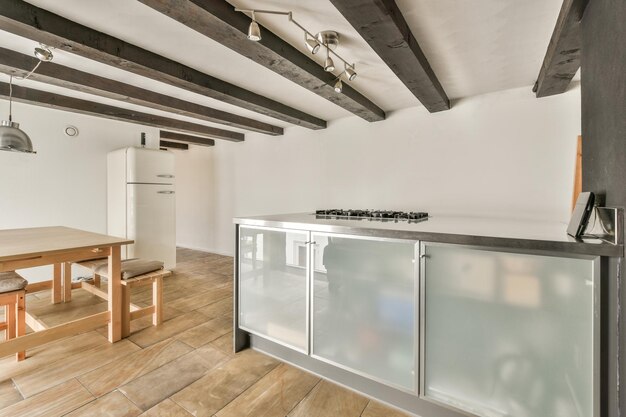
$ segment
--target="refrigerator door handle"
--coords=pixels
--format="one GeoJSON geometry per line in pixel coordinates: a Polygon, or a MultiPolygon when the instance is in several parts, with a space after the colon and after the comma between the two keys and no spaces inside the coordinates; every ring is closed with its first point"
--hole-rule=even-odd
{"type": "Polygon", "coordinates": [[[157,177],[162,178],[175,178],[175,176],[170,174],[158,174],[157,177]]]}
{"type": "Polygon", "coordinates": [[[162,194],[173,194],[176,192],[174,191],[157,191],[157,193],[162,194]]]}

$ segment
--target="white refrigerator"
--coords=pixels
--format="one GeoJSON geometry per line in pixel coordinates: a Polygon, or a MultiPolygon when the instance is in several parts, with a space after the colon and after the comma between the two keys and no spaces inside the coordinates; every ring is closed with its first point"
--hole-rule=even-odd
{"type": "Polygon", "coordinates": [[[171,152],[154,149],[129,147],[110,152],[107,159],[107,222],[108,234],[133,239],[136,243],[122,247],[122,258],[142,258],[163,261],[166,269],[173,269],[176,264],[175,176],[174,171],[175,165],[174,156],[171,152]]]}

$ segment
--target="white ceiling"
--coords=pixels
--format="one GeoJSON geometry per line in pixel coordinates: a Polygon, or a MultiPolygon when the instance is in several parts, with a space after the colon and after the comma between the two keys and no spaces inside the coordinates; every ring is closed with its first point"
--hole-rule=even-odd
{"type": "MultiPolygon", "coordinates": [[[[561,0],[395,0],[449,97],[455,99],[501,90],[532,85],[536,78],[560,8],[561,0]]],[[[211,75],[299,109],[326,120],[335,120],[352,114],[271,71],[136,1],[119,0],[28,0],[32,4],[177,61],[211,75]]],[[[342,38],[337,52],[348,60],[356,63],[359,76],[351,85],[386,111],[422,105],[417,100],[328,0],[228,0],[235,6],[245,8],[291,10],[294,18],[313,33],[323,30],[337,30],[342,38]]],[[[54,51],[56,63],[68,66],[149,89],[281,126],[289,126],[286,123],[174,87],[61,51],[54,51]]],[[[302,33],[283,16],[257,15],[259,22],[305,53],[302,33]]],[[[156,114],[164,114],[157,111],[28,81],[19,81],[20,84],[156,114]]],[[[35,42],[0,31],[0,46],[31,55],[35,42]]],[[[208,125],[213,124],[195,120],[195,122],[208,125]]],[[[180,116],[171,117],[193,121],[180,116]]]]}

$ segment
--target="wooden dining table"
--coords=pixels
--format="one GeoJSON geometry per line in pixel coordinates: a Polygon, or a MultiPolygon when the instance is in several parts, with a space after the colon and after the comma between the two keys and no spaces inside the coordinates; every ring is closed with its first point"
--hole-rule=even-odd
{"type": "Polygon", "coordinates": [[[26,322],[34,332],[5,341],[0,343],[0,357],[2,357],[62,338],[108,325],[108,341],[113,343],[121,339],[122,332],[121,313],[121,245],[133,244],[133,240],[105,235],[61,226],[0,230],[0,272],[49,265],[53,265],[53,276],[51,280],[29,284],[26,288],[27,293],[51,289],[51,303],[57,303],[70,300],[72,285],[70,263],[91,259],[108,257],[108,305],[106,311],[54,326],[48,327],[28,310],[28,302],[26,306],[26,322]]]}

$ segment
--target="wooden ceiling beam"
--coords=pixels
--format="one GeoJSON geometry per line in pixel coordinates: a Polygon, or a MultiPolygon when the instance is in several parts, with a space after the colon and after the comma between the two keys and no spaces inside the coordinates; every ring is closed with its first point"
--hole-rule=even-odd
{"type": "MultiPolygon", "coordinates": [[[[45,107],[101,117],[109,119],[123,121],[160,128],[165,128],[231,141],[240,142],[244,140],[244,134],[165,117],[112,106],[85,100],[61,95],[40,90],[13,85],[13,101],[26,103],[45,107]]],[[[0,82],[0,98],[9,99],[9,84],[0,82]]]]}
{"type": "Polygon", "coordinates": [[[540,70],[538,78],[533,90],[538,98],[562,93],[566,91],[572,79],[580,67],[582,41],[581,32],[581,20],[589,0],[564,0],[540,70]]]}
{"type": "MultiPolygon", "coordinates": [[[[39,66],[36,72],[30,75],[30,79],[66,88],[164,111],[233,127],[271,135],[283,135],[283,128],[258,121],[241,116],[172,97],[117,81],[95,75],[51,62],[46,62],[39,66]]],[[[38,59],[24,54],[0,47],[0,72],[23,77],[30,72],[39,61],[38,59]]]]}
{"type": "MultiPolygon", "coordinates": [[[[257,43],[247,40],[247,32],[251,19],[243,13],[236,12],[234,7],[225,1],[185,0],[138,0],[141,2],[248,58],[360,117],[371,122],[385,119],[385,112],[370,100],[344,81],[342,93],[334,92],[336,76],[326,71],[309,56],[291,45],[261,25],[262,40],[257,43]]],[[[285,15],[285,25],[290,24],[285,15]]],[[[336,65],[344,65],[337,60],[336,65]]]]}
{"type": "Polygon", "coordinates": [[[304,112],[201,72],[197,70],[114,37],[79,24],[21,0],[0,0],[0,29],[75,54],[109,65],[124,69],[133,73],[181,88],[293,124],[313,129],[319,129],[327,127],[325,121],[304,112]]]}
{"type": "Polygon", "coordinates": [[[160,140],[160,148],[171,148],[175,149],[188,150],[189,146],[189,145],[185,143],[175,142],[160,140]]]}
{"type": "Polygon", "coordinates": [[[168,141],[173,141],[203,146],[215,146],[215,141],[211,139],[174,132],[168,131],[160,130],[160,139],[164,139],[168,141]]]}
{"type": "Polygon", "coordinates": [[[450,109],[450,101],[396,4],[394,0],[331,0],[331,2],[405,85],[430,112],[436,112],[450,109]]]}

